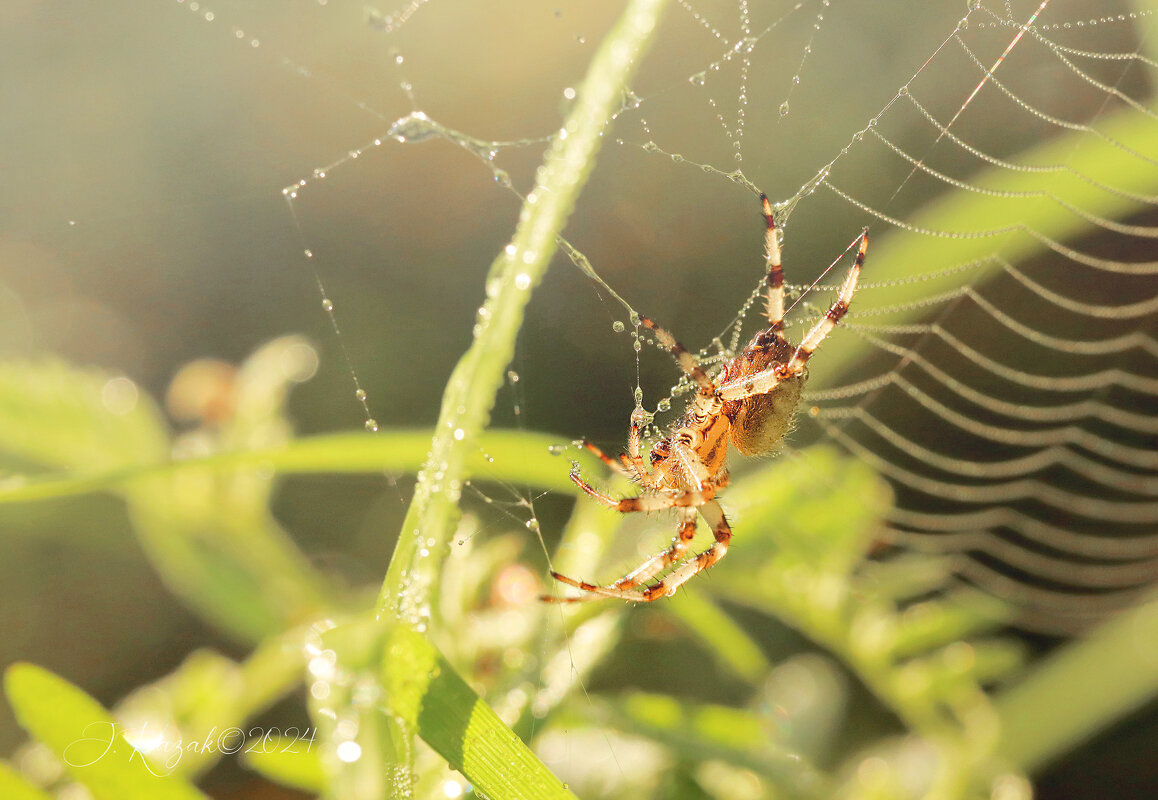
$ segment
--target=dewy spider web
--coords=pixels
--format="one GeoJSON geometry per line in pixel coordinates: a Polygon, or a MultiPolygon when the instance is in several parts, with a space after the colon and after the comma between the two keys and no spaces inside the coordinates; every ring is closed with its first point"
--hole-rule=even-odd
{"type": "MultiPolygon", "coordinates": [[[[1131,602],[1152,583],[1158,557],[1157,348],[1152,328],[1158,306],[1158,120],[1154,108],[1158,14],[1151,5],[1102,4],[1096,14],[1074,1],[976,4],[952,16],[945,8],[865,9],[849,2],[737,3],[683,1],[672,9],[654,51],[610,132],[615,140],[562,249],[609,302],[601,312],[559,281],[540,290],[553,326],[570,332],[544,346],[530,343],[523,377],[532,421],[548,401],[534,383],[549,350],[583,359],[585,376],[553,389],[587,398],[580,384],[621,381],[596,371],[619,352],[587,324],[608,315],[639,344],[633,305],[670,328],[689,345],[712,342],[701,354],[717,364],[737,347],[760,268],[754,194],[761,188],[775,199],[785,233],[785,270],[799,294],[866,223],[875,239],[852,312],[813,362],[810,400],[791,446],[825,441],[873,465],[895,486],[898,504],[889,519],[889,544],[949,555],[960,578],[1019,603],[1027,626],[1067,632],[1131,602]],[[749,299],[723,331],[718,325],[747,293],[749,299]],[[601,208],[621,209],[620,222],[599,215],[601,208]]],[[[499,190],[473,187],[474,197],[429,199],[461,220],[498,195],[520,193],[554,116],[516,124],[500,115],[471,126],[463,97],[445,91],[405,37],[453,23],[464,10],[443,0],[370,13],[368,29],[382,34],[381,49],[406,72],[401,113],[350,100],[373,124],[340,156],[287,187],[286,196],[299,217],[316,187],[338,174],[368,172],[370,160],[394,142],[448,141],[470,155],[453,169],[485,176],[499,190]],[[463,132],[506,130],[503,139],[463,132]]],[[[595,398],[590,419],[551,424],[619,444],[629,410],[595,398]]],[[[592,21],[562,7],[553,16],[561,22],[534,46],[584,48],[592,21]]],[[[795,331],[827,305],[828,280],[798,299],[795,331]]],[[[645,358],[639,363],[635,397],[650,396],[665,364],[645,358]]],[[[347,96],[342,84],[290,62],[290,67],[336,100],[347,96]]],[[[317,224],[306,219],[306,247],[319,236],[317,224]]],[[[663,395],[647,405],[661,413],[674,404],[663,395]]],[[[571,96],[565,83],[551,89],[565,104],[571,96]]],[[[501,240],[483,235],[487,253],[501,240]]],[[[422,160],[408,145],[406,161],[422,160]]]]}

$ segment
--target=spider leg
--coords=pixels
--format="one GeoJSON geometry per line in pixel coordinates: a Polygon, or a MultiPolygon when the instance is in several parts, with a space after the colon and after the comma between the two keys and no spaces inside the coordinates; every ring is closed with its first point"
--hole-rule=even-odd
{"type": "Polygon", "coordinates": [[[573,470],[570,476],[573,483],[591,497],[607,506],[623,513],[659,511],[669,508],[684,508],[700,506],[712,499],[718,487],[713,483],[706,484],[701,490],[681,492],[677,494],[659,494],[641,495],[623,498],[618,500],[592,486],[583,479],[578,470],[573,470]]]}
{"type": "Polygon", "coordinates": [[[749,397],[770,392],[775,386],[791,375],[798,375],[804,371],[807,360],[848,311],[849,305],[855,291],[868,246],[868,237],[866,228],[862,234],[860,246],[854,262],[835,300],[823,318],[819,320],[807,334],[787,363],[773,366],[749,376],[721,384],[718,389],[718,397],[725,402],[744,400],[749,397]]]}
{"type": "Polygon", "coordinates": [[[619,456],[619,461],[609,456],[595,444],[585,439],[581,439],[582,446],[591,452],[614,471],[619,474],[626,477],[636,477],[636,472],[633,463],[623,455],[619,456]]]}
{"type": "Polygon", "coordinates": [[[761,194],[761,198],[763,214],[765,218],[767,227],[765,238],[765,253],[767,269],[766,312],[770,330],[779,333],[783,330],[784,306],[784,282],[779,239],[770,203],[766,195],[761,194]]]}
{"type": "Polygon", "coordinates": [[[786,377],[786,365],[777,365],[737,380],[726,382],[719,387],[719,396],[724,402],[738,401],[757,395],[768,393],[786,377]]]}
{"type": "Polygon", "coordinates": [[[611,587],[602,587],[573,579],[553,571],[552,576],[561,582],[587,592],[579,596],[567,597],[542,596],[543,601],[569,603],[595,600],[605,596],[622,597],[621,592],[632,589],[681,559],[694,537],[696,529],[696,511],[684,511],[681,515],[679,530],[670,547],[653,556],[641,565],[618,580],[611,587]],[[604,593],[603,589],[618,593],[609,595],[604,593]]]}
{"type": "MultiPolygon", "coordinates": [[[[667,565],[678,560],[677,549],[681,552],[688,546],[681,540],[688,532],[687,522],[682,523],[680,534],[672,547],[652,558],[642,566],[611,586],[603,587],[569,578],[555,572],[551,572],[553,578],[590,594],[574,598],[543,598],[547,600],[562,602],[579,602],[598,597],[610,597],[636,602],[649,602],[674,593],[676,589],[699,572],[710,567],[726,555],[731,537],[731,529],[718,502],[711,499],[700,507],[700,512],[712,527],[715,541],[707,550],[681,564],[665,578],[653,585],[640,589],[632,588],[667,565]],[[673,555],[670,561],[664,562],[669,555],[673,555]]],[[[690,532],[694,536],[694,523],[690,532]]]]}
{"type": "Polygon", "coordinates": [[[632,469],[643,485],[650,488],[654,488],[656,484],[655,477],[645,464],[642,454],[641,449],[644,414],[642,407],[636,407],[631,414],[628,442],[628,454],[621,456],[625,463],[630,463],[632,469]]]}
{"type": "Polygon", "coordinates": [[[698,362],[695,356],[682,345],[674,336],[645,316],[640,315],[640,324],[652,331],[660,345],[671,353],[682,370],[697,383],[701,390],[714,394],[716,386],[698,362]]]}
{"type": "Polygon", "coordinates": [[[791,359],[785,367],[787,373],[800,373],[811,355],[847,312],[852,298],[855,292],[860,272],[866,255],[868,244],[868,230],[866,227],[862,233],[860,246],[854,262],[835,300],[823,318],[819,320],[802,340],[791,359]]]}

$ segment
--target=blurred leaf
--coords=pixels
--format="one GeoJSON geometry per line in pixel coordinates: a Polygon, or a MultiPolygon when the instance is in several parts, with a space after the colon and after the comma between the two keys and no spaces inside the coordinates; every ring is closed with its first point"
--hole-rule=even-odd
{"type": "Polygon", "coordinates": [[[5,690],[19,722],[32,735],[51,749],[64,764],[73,778],[87,787],[98,800],[190,800],[206,797],[181,778],[171,775],[168,768],[150,762],[128,742],[112,716],[86,693],[54,674],[30,664],[18,663],[9,667],[5,674],[5,690]]]}
{"type": "Polygon", "coordinates": [[[633,692],[609,703],[595,717],[625,732],[643,736],[665,744],[684,757],[696,761],[712,758],[748,768],[770,779],[788,797],[826,797],[824,778],[800,754],[783,749],[773,741],[763,720],[751,712],[717,705],[698,705],[662,695],[633,692]]]}
{"type": "Polygon", "coordinates": [[[251,740],[241,751],[241,757],[246,766],[272,781],[307,792],[320,793],[324,790],[325,774],[316,753],[312,749],[312,738],[275,736],[258,741],[251,740]]]}
{"type": "MultiPolygon", "coordinates": [[[[874,239],[865,279],[889,284],[889,302],[896,308],[923,298],[929,291],[927,284],[898,280],[913,274],[916,264],[925,269],[947,267],[983,258],[969,284],[976,290],[984,278],[1001,273],[1003,261],[1014,264],[1052,251],[1046,237],[1060,245],[1099,227],[1098,218],[1120,220],[1148,206],[1144,199],[1158,191],[1151,171],[1138,168],[1137,151],[1145,152],[1154,135],[1153,118],[1127,107],[1097,119],[1098,137],[1082,131],[1067,131],[1010,158],[1014,163],[1040,165],[1064,164],[1066,169],[1053,174],[1048,189],[1059,201],[1043,197],[1040,203],[1020,204],[1012,214],[1009,202],[988,193],[954,191],[922,205],[921,210],[906,221],[906,227],[944,231],[1010,230],[1002,234],[964,238],[920,236],[890,231],[874,239]],[[1096,176],[1096,183],[1085,176],[1096,176]],[[1062,203],[1082,211],[1078,213],[1062,203]]],[[[1015,197],[1022,193],[1041,193],[1043,174],[1030,170],[1017,170],[994,166],[981,171],[969,179],[970,184],[1015,197]]],[[[818,363],[816,387],[846,372],[849,365],[864,357],[874,346],[858,337],[848,337],[841,347],[826,352],[822,363],[818,363]]],[[[895,314],[889,318],[895,324],[928,312],[919,302],[906,314],[895,314]]]]}
{"type": "Polygon", "coordinates": [[[1091,632],[1088,636],[1057,651],[1021,681],[1000,694],[995,701],[1002,725],[1000,753],[1027,771],[1036,771],[1158,695],[1158,600],[1152,596],[1148,602],[1124,612],[1091,632]]]}
{"type": "Polygon", "coordinates": [[[52,800],[52,796],[30,783],[17,771],[6,762],[0,760],[0,796],[8,800],[52,800]]]}
{"type": "MultiPolygon", "coordinates": [[[[144,725],[165,731],[177,731],[176,737],[185,742],[204,742],[233,728],[244,725],[246,720],[263,711],[301,683],[304,665],[303,646],[304,633],[301,629],[264,640],[241,664],[210,650],[194,650],[172,674],[129,694],[117,707],[117,716],[133,729],[144,725]]],[[[176,768],[179,775],[200,774],[217,762],[224,753],[218,746],[192,750],[187,749],[176,768]]]]}
{"type": "Polygon", "coordinates": [[[39,361],[0,362],[0,453],[29,465],[72,472],[119,469],[132,465],[155,463],[168,456],[168,436],[163,418],[150,399],[126,378],[91,369],[78,369],[56,359],[46,358],[39,361]]]}
{"type": "Polygon", "coordinates": [[[688,629],[702,641],[708,651],[716,657],[720,664],[748,682],[755,684],[762,680],[770,668],[770,663],[759,646],[744,629],[710,599],[693,587],[685,587],[669,602],[664,604],[663,610],[678,618],[688,629]]]}

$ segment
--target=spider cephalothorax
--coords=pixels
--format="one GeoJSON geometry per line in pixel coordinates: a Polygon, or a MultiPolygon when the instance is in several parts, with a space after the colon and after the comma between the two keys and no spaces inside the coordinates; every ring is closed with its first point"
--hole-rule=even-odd
{"type": "Polygon", "coordinates": [[[675,507],[679,514],[679,529],[670,546],[609,586],[599,586],[552,572],[553,577],[588,594],[546,600],[570,602],[606,597],[647,602],[672,593],[683,583],[725,556],[731,537],[730,526],[714,495],[729,482],[725,464],[729,440],[744,455],[771,453],[790,429],[807,375],[807,360],[848,310],[868,246],[867,228],[862,234],[856,258],[832,306],[796,346],[783,336],[784,287],[779,238],[769,200],[761,195],[762,209],[766,223],[765,250],[767,268],[766,313],[768,324],[713,379],[690,352],[669,333],[644,316],[639,323],[653,333],[658,344],[668,350],[697,388],[683,417],[672,426],[668,436],[653,444],[645,461],[641,448],[644,414],[640,407],[632,413],[627,452],[614,460],[588,441],[583,444],[614,470],[641,484],[643,494],[617,500],[589,485],[574,468],[570,478],[584,493],[621,512],[652,511],[675,507]],[[683,560],[695,532],[698,512],[712,529],[715,542],[701,554],[683,560]],[[652,585],[643,584],[673,564],[678,565],[665,577],[652,585]]]}

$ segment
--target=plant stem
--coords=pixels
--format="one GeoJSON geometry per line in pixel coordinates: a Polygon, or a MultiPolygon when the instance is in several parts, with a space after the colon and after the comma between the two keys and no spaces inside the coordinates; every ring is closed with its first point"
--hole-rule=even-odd
{"type": "MultiPolygon", "coordinates": [[[[495,397],[514,353],[515,343],[532,290],[539,284],[556,249],[557,240],[592,169],[606,125],[620,105],[645,48],[657,26],[665,0],[630,0],[622,16],[601,43],[561,130],[555,134],[536,176],[535,186],[525,199],[513,238],[491,265],[486,282],[486,299],[478,315],[472,345],[458,362],[447,384],[429,455],[420,473],[376,606],[378,617],[395,620],[422,631],[432,603],[438,575],[460,516],[458,501],[464,481],[468,478],[468,463],[478,449],[480,434],[488,426],[495,397]]],[[[404,796],[410,770],[408,764],[397,763],[392,794],[404,796]]],[[[411,723],[390,735],[409,739],[415,732],[411,723]]],[[[410,752],[396,741],[394,752],[410,752]]],[[[386,663],[387,678],[393,665],[386,663]]]]}
{"type": "Polygon", "coordinates": [[[591,170],[607,122],[619,106],[647,42],[655,28],[665,0],[632,0],[595,55],[574,105],[561,130],[554,137],[525,202],[512,241],[493,262],[486,281],[486,300],[479,313],[473,343],[454,369],[446,388],[431,449],[422,470],[376,605],[379,612],[413,625],[420,625],[429,604],[433,582],[460,514],[457,505],[468,460],[477,448],[479,434],[488,424],[496,393],[514,353],[515,340],[532,290],[540,281],[556,248],[556,241],[591,170]]]}

